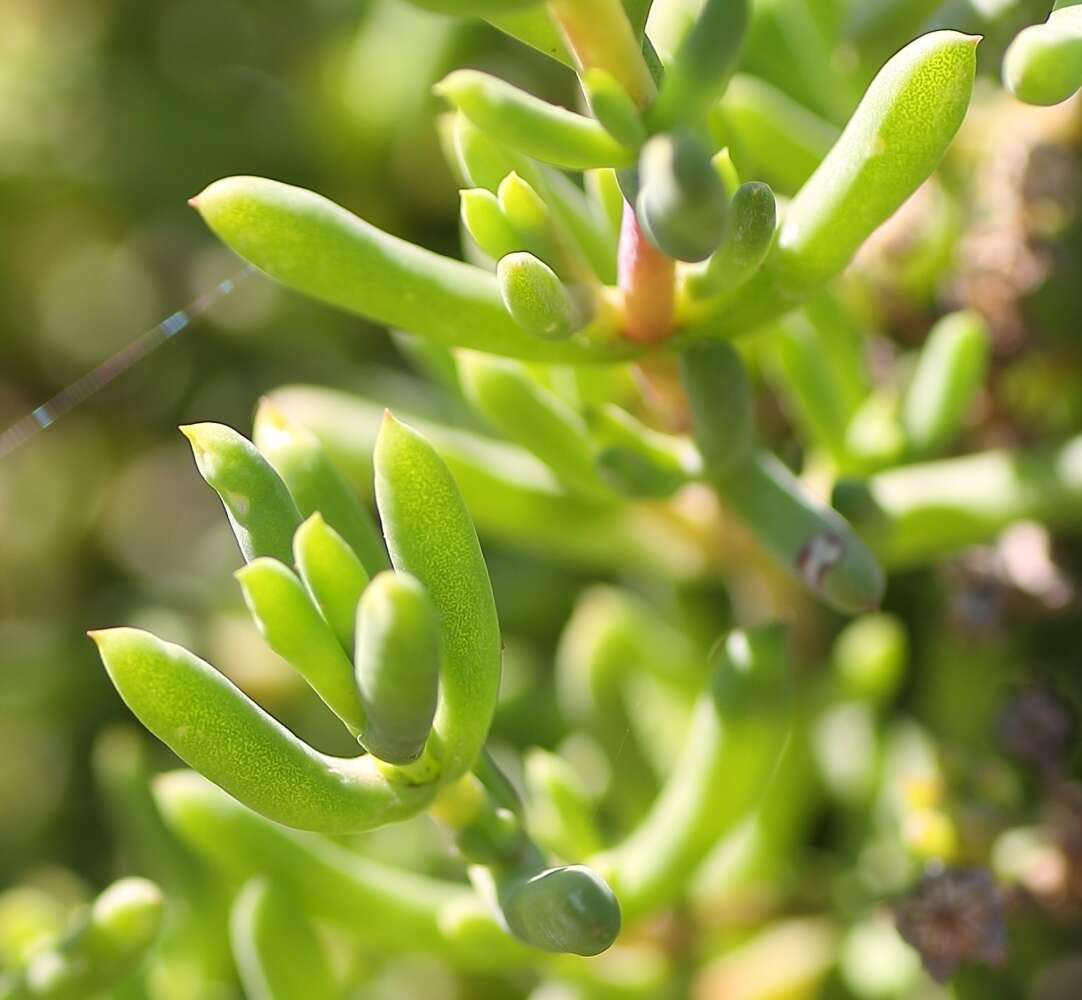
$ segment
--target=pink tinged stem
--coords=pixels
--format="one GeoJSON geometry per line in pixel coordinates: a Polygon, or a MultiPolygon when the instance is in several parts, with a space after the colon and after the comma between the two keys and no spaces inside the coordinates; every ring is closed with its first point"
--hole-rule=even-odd
{"type": "Polygon", "coordinates": [[[618,261],[619,283],[623,296],[625,319],[624,334],[637,343],[655,343],[667,338],[672,333],[675,292],[675,262],[653,246],[642,232],[633,209],[625,202],[620,235],[618,261]]]}

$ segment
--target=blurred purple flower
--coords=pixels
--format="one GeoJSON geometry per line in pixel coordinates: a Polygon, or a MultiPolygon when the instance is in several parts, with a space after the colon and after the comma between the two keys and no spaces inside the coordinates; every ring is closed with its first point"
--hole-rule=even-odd
{"type": "Polygon", "coordinates": [[[995,965],[1004,961],[1007,953],[1007,941],[1004,903],[1002,895],[989,872],[983,869],[949,869],[935,868],[926,872],[913,893],[895,906],[895,914],[898,930],[903,939],[917,950],[928,973],[940,982],[949,979],[964,961],[977,961],[995,965]]]}

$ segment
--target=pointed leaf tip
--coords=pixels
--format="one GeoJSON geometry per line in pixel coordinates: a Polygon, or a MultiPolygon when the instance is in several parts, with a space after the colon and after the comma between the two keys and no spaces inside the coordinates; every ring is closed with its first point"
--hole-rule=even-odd
{"type": "Polygon", "coordinates": [[[193,450],[197,456],[206,450],[206,433],[205,429],[208,425],[204,423],[196,424],[180,425],[178,429],[183,436],[188,440],[193,450]]]}

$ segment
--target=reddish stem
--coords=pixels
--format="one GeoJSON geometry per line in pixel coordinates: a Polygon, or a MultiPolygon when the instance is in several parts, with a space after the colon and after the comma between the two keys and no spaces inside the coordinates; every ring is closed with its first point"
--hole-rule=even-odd
{"type": "Polygon", "coordinates": [[[625,317],[624,333],[629,339],[642,343],[656,343],[668,337],[672,330],[675,294],[675,262],[656,248],[641,231],[633,209],[625,202],[622,220],[618,258],[619,284],[623,294],[625,317]]]}

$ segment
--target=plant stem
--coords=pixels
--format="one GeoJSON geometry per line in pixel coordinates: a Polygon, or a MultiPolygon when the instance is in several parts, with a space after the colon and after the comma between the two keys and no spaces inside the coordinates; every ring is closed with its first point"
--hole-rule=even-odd
{"type": "Polygon", "coordinates": [[[675,262],[652,245],[642,231],[632,207],[625,203],[619,246],[619,282],[623,297],[625,315],[624,332],[627,338],[640,344],[653,344],[667,338],[672,333],[675,297],[675,262]]]}

